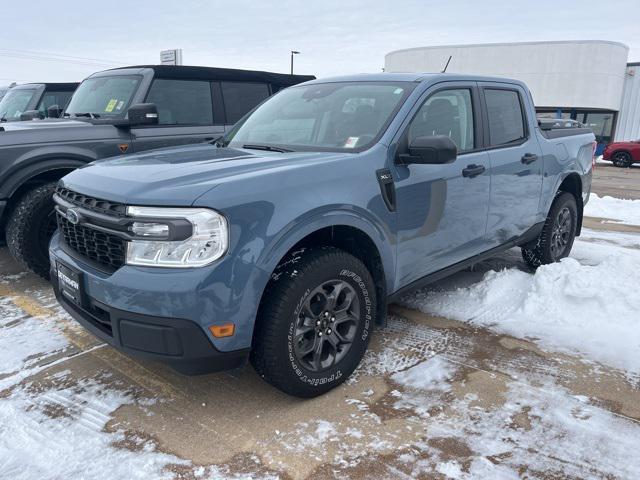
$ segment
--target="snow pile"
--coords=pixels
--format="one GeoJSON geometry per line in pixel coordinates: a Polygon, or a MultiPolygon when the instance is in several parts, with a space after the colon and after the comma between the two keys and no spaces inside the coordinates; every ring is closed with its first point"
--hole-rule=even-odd
{"type": "Polygon", "coordinates": [[[620,223],[635,225],[640,225],[640,200],[621,199],[608,196],[600,197],[597,194],[591,193],[587,204],[584,210],[584,215],[590,217],[594,217],[610,219],[620,223]]]}
{"type": "MultiPolygon", "coordinates": [[[[636,250],[615,248],[615,254],[611,254],[611,249],[598,245],[589,245],[586,250],[605,249],[609,252],[592,265],[585,265],[570,257],[558,263],[540,267],[534,275],[514,268],[487,272],[481,281],[471,286],[443,292],[424,290],[403,299],[402,303],[411,308],[416,308],[428,313],[470,322],[516,336],[536,339],[541,345],[572,353],[583,353],[595,360],[636,375],[640,374],[640,295],[637,290],[640,283],[640,256],[636,250]]],[[[581,247],[588,242],[580,242],[581,247]]]]}

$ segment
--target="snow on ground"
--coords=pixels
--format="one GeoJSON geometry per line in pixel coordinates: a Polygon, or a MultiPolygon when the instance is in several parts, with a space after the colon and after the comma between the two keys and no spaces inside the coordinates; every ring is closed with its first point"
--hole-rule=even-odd
{"type": "MultiPolygon", "coordinates": [[[[473,403],[478,399],[473,394],[448,402],[449,414],[432,415],[434,400],[427,395],[411,397],[423,419],[428,420],[428,433],[431,438],[457,439],[472,450],[472,462],[465,473],[462,465],[454,461],[441,461],[435,468],[449,478],[463,479],[480,478],[496,478],[505,479],[532,478],[636,478],[640,468],[640,456],[628,454],[637,449],[640,425],[617,417],[608,411],[586,404],[584,399],[572,395],[564,389],[554,385],[546,385],[542,388],[534,388],[523,382],[513,382],[508,385],[499,408],[476,408],[473,403]],[[524,466],[529,476],[519,469],[524,466]]],[[[423,470],[417,461],[413,476],[430,472],[431,465],[423,470]]],[[[421,448],[432,456],[437,455],[429,445],[423,444],[421,448]]],[[[412,386],[420,389],[421,380],[412,386]]]]}
{"type": "Polygon", "coordinates": [[[585,216],[610,219],[619,223],[634,225],[640,225],[640,200],[622,199],[607,196],[599,197],[596,193],[591,193],[588,202],[585,207],[584,212],[585,216]]]}
{"type": "Polygon", "coordinates": [[[637,290],[640,283],[640,250],[626,247],[640,243],[640,235],[587,231],[585,240],[577,239],[571,257],[558,263],[540,267],[534,274],[515,268],[488,271],[480,281],[469,286],[444,290],[426,289],[405,297],[401,302],[406,306],[437,315],[488,327],[503,333],[535,340],[544,347],[572,353],[580,353],[595,361],[624,370],[634,376],[640,376],[640,295],[637,290]]]}
{"type": "Polygon", "coordinates": [[[86,380],[73,387],[54,388],[40,392],[33,392],[25,387],[16,388],[8,398],[3,398],[0,410],[0,452],[0,470],[3,476],[16,480],[42,478],[93,478],[128,479],[172,478],[164,469],[167,464],[179,464],[184,462],[175,457],[156,451],[155,445],[147,440],[134,437],[126,437],[122,431],[106,432],[105,428],[112,412],[126,403],[132,403],[133,399],[126,394],[112,389],[104,389],[96,380],[86,380]],[[134,448],[117,448],[118,443],[134,444],[134,448]]]}

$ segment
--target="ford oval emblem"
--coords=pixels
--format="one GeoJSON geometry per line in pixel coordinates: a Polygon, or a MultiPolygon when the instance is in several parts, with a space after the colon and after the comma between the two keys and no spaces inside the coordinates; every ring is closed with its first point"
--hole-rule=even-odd
{"type": "Polygon", "coordinates": [[[74,225],[78,224],[80,219],[79,215],[75,210],[71,209],[67,209],[66,213],[66,217],[69,222],[74,225]]]}

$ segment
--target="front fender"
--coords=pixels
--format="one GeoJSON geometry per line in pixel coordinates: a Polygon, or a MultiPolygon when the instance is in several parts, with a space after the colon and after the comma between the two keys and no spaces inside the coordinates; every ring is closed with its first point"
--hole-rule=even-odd
{"type": "Polygon", "coordinates": [[[271,274],[286,253],[305,237],[325,227],[338,226],[347,226],[355,228],[363,232],[373,241],[381,257],[385,275],[387,291],[392,291],[395,283],[395,257],[393,250],[395,244],[391,233],[387,227],[369,211],[355,206],[326,206],[311,211],[299,217],[285,226],[264,249],[257,261],[257,266],[264,271],[271,274]]]}
{"type": "Polygon", "coordinates": [[[0,198],[9,198],[23,183],[40,174],[49,171],[59,169],[74,169],[84,165],[96,159],[95,153],[90,151],[79,148],[63,149],[56,147],[43,147],[32,150],[28,150],[17,156],[14,161],[10,162],[10,166],[1,172],[3,180],[0,186],[0,198]]]}

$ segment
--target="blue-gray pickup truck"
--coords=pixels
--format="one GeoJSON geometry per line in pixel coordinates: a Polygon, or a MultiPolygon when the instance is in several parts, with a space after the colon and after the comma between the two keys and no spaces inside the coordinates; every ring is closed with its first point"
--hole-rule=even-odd
{"type": "Polygon", "coordinates": [[[531,95],[523,83],[506,79],[444,74],[373,74],[317,80],[287,88],[260,105],[214,144],[177,147],[92,163],[62,178],[54,195],[59,228],[50,245],[51,274],[58,301],[75,319],[104,341],[129,354],[162,361],[187,374],[236,368],[249,359],[262,378],[288,394],[307,398],[322,394],[347,379],[362,359],[375,326],[384,323],[388,301],[503,250],[518,246],[531,269],[567,257],[579,232],[591,185],[594,134],[583,128],[545,129],[537,122],[531,95]]]}

